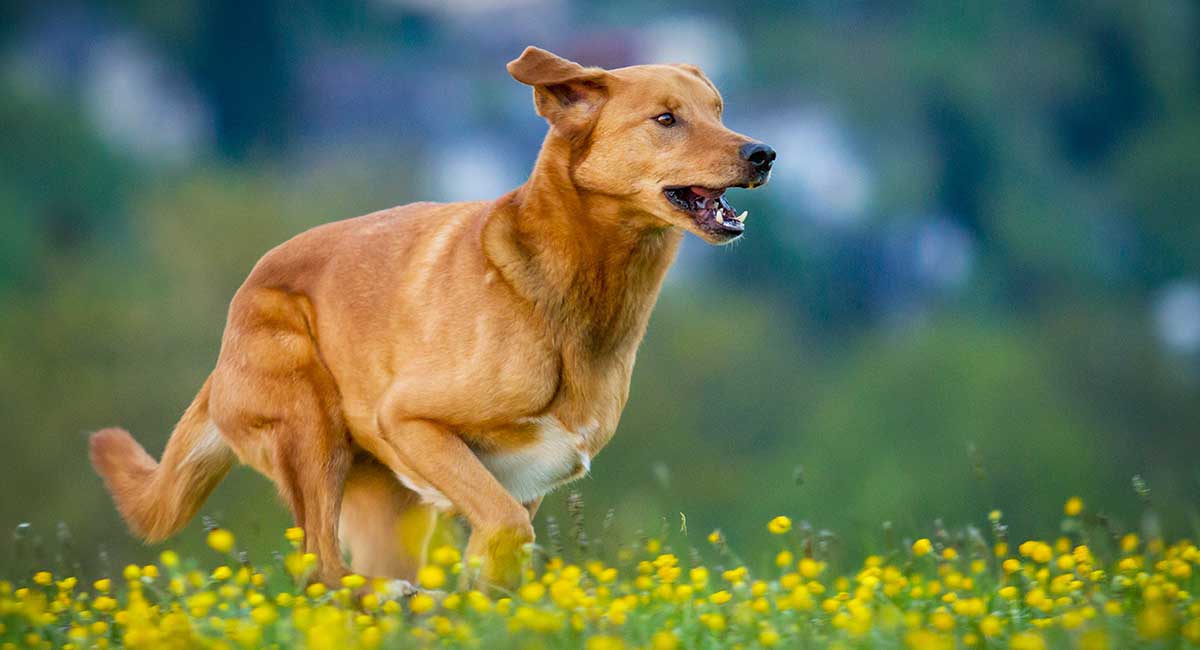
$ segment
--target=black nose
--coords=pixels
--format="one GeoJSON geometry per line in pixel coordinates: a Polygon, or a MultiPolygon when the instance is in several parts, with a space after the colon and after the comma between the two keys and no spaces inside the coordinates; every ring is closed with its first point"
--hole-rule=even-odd
{"type": "Polygon", "coordinates": [[[740,148],[740,153],[743,159],[747,161],[758,171],[764,172],[769,171],[776,157],[776,152],[769,146],[764,143],[758,142],[752,142],[744,145],[740,148]]]}

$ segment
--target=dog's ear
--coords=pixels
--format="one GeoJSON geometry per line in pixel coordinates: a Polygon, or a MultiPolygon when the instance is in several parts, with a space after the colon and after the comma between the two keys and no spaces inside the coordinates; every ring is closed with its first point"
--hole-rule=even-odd
{"type": "Polygon", "coordinates": [[[533,87],[535,104],[538,114],[545,118],[556,131],[572,140],[580,139],[589,133],[596,114],[608,97],[609,73],[601,68],[585,67],[536,47],[530,46],[525,49],[521,56],[507,64],[507,69],[516,80],[533,87]]]}

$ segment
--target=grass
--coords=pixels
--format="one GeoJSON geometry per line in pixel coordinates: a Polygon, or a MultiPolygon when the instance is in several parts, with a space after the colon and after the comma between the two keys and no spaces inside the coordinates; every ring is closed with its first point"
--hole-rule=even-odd
{"type": "Polygon", "coordinates": [[[1081,501],[1073,497],[1065,503],[1060,536],[1048,540],[1010,541],[1000,512],[989,513],[986,527],[950,531],[938,524],[923,539],[896,541],[886,553],[868,556],[843,571],[833,566],[825,537],[780,515],[763,526],[778,551],[745,563],[715,530],[701,541],[668,531],[600,551],[603,540],[586,540],[577,503],[567,552],[554,522],[526,569],[524,583],[513,593],[489,594],[456,587],[478,567],[451,545],[434,548],[418,579],[423,591],[408,597],[390,596],[384,584],[349,575],[339,589],[307,584],[316,557],[302,552],[303,533],[291,528],[280,537],[281,550],[268,562],[252,563],[238,550],[233,532],[213,527],[206,540],[221,560],[216,565],[164,551],[153,564],[127,566],[121,574],[87,582],[42,570],[0,583],[0,640],[4,647],[285,648],[463,647],[476,648],[815,648],[1045,648],[1200,647],[1200,601],[1195,598],[1200,551],[1191,543],[1110,530],[1104,518],[1089,514],[1081,501]]]}

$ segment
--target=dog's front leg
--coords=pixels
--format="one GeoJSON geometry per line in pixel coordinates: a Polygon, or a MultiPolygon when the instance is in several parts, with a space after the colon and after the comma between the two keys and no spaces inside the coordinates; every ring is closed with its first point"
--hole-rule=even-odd
{"type": "MultiPolygon", "coordinates": [[[[398,462],[392,469],[419,494],[429,489],[445,497],[468,521],[472,528],[467,550],[468,559],[477,558],[483,562],[481,577],[486,585],[510,589],[519,583],[525,548],[535,538],[529,511],[514,499],[486,468],[462,439],[444,426],[427,420],[381,416],[380,422],[386,442],[396,453],[398,462]]],[[[379,458],[387,464],[394,465],[386,458],[379,458]]]]}

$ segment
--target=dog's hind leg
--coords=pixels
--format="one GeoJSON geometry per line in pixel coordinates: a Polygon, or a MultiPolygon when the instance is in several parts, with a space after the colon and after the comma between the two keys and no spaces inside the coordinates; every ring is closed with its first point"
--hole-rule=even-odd
{"type": "Polygon", "coordinates": [[[414,581],[425,557],[428,544],[435,527],[437,514],[433,507],[423,503],[419,495],[403,486],[388,469],[371,457],[363,455],[354,460],[345,484],[340,517],[340,535],[344,546],[350,550],[352,570],[360,575],[414,581]]]}
{"type": "Polygon", "coordinates": [[[288,441],[276,446],[278,472],[275,481],[283,498],[288,502],[298,526],[305,531],[305,550],[318,556],[318,568],[315,578],[331,586],[339,586],[339,580],[349,572],[343,560],[337,534],[343,488],[351,462],[351,453],[348,445],[324,446],[318,443],[309,448],[306,441],[326,437],[324,432],[329,430],[324,423],[318,428],[307,428],[284,422],[290,433],[298,434],[295,441],[288,441]]]}
{"type": "Polygon", "coordinates": [[[311,335],[311,309],[304,297],[275,290],[257,289],[235,296],[219,360],[212,379],[210,413],[228,442],[242,460],[272,479],[305,535],[305,550],[318,555],[316,579],[335,586],[347,572],[338,544],[337,529],[344,483],[352,461],[350,441],[340,410],[340,400],[334,379],[322,361],[311,335]]]}

